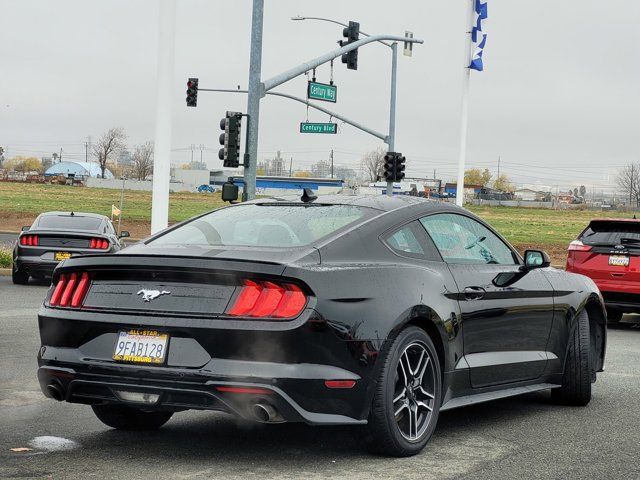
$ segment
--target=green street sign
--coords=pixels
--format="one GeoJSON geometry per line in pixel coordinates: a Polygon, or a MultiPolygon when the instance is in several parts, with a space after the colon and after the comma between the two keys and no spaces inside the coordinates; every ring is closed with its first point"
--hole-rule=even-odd
{"type": "Polygon", "coordinates": [[[312,99],[331,102],[336,103],[337,99],[337,86],[310,81],[308,81],[308,85],[307,94],[308,99],[312,99]]]}
{"type": "Polygon", "coordinates": [[[300,122],[300,133],[306,133],[329,134],[337,134],[337,123],[318,123],[300,122]]]}

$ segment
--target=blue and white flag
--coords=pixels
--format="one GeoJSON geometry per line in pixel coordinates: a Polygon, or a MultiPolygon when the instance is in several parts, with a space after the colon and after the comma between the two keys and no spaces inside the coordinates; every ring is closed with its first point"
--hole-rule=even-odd
{"type": "Polygon", "coordinates": [[[487,37],[486,30],[487,8],[487,3],[480,0],[475,0],[475,22],[471,32],[471,38],[474,49],[472,59],[469,68],[479,71],[483,71],[483,50],[485,46],[487,37]]]}

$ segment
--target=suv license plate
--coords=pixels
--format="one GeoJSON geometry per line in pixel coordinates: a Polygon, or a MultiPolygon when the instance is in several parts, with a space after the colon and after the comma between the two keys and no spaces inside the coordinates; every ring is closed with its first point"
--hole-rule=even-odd
{"type": "Polygon", "coordinates": [[[168,334],[164,333],[160,333],[154,330],[131,330],[127,331],[120,331],[115,347],[112,359],[119,361],[152,364],[160,364],[164,363],[167,348],[168,338],[168,334]]]}
{"type": "Polygon", "coordinates": [[[610,254],[608,263],[612,266],[628,266],[629,264],[629,257],[624,255],[611,255],[610,254]]]}

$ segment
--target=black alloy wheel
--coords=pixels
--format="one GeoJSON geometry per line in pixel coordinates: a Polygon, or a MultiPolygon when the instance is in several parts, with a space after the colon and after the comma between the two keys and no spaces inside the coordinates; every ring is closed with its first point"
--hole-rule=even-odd
{"type": "Polygon", "coordinates": [[[400,332],[392,342],[382,359],[383,363],[376,387],[372,406],[368,421],[369,434],[367,440],[369,448],[378,453],[395,456],[408,456],[418,454],[427,443],[435,430],[441,402],[441,382],[440,363],[436,349],[429,335],[423,330],[415,326],[410,326],[400,332]]]}

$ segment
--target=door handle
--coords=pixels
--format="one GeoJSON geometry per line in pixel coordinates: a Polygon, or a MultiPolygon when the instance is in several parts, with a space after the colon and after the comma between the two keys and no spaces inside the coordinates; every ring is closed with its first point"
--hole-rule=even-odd
{"type": "Polygon", "coordinates": [[[484,288],[480,287],[476,287],[474,286],[472,287],[466,287],[464,290],[464,295],[467,300],[477,300],[483,298],[486,292],[484,288]]]}

